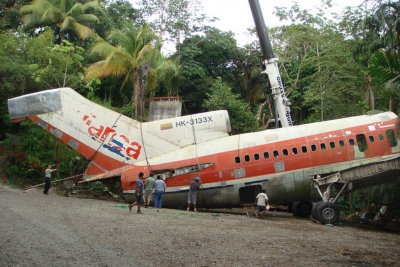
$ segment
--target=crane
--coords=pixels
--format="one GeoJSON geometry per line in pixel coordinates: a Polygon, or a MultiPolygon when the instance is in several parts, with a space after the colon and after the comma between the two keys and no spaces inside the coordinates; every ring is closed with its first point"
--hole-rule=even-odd
{"type": "Polygon", "coordinates": [[[286,127],[293,126],[293,124],[290,113],[290,103],[285,94],[284,86],[279,72],[278,63],[279,59],[274,55],[269,37],[267,28],[265,24],[259,2],[258,0],[249,0],[249,3],[255,24],[261,48],[263,54],[262,63],[265,68],[262,73],[266,73],[268,76],[271,85],[272,95],[275,113],[275,119],[277,127],[286,127]]]}

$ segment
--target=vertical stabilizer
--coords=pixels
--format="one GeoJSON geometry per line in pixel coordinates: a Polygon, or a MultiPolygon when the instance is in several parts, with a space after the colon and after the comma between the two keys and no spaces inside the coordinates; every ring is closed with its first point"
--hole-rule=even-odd
{"type": "Polygon", "coordinates": [[[231,131],[228,113],[224,110],[166,119],[142,123],[94,103],[85,98],[70,88],[60,88],[22,96],[8,100],[10,118],[15,121],[27,117],[83,155],[91,161],[88,176],[101,173],[130,164],[183,148],[183,147],[204,142],[226,136],[231,131]]]}

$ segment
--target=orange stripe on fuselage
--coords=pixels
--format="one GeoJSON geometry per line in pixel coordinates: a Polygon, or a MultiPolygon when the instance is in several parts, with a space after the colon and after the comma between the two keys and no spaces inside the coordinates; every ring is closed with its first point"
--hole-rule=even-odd
{"type": "MultiPolygon", "coordinates": [[[[368,129],[368,125],[364,125],[350,128],[345,130],[340,130],[288,140],[266,143],[262,145],[214,154],[201,157],[151,166],[154,169],[173,169],[185,166],[207,163],[214,163],[214,166],[201,170],[199,174],[194,172],[177,176],[165,180],[167,187],[176,187],[187,186],[197,175],[201,176],[202,182],[207,183],[224,182],[236,179],[233,175],[234,170],[244,168],[246,174],[245,178],[298,170],[340,163],[356,160],[355,153],[355,147],[357,147],[357,134],[364,134],[367,140],[368,148],[363,154],[365,159],[383,156],[393,154],[388,142],[385,130],[392,129],[396,131],[394,126],[396,119],[385,123],[386,126],[380,128],[378,125],[375,130],[371,131],[368,129]],[[276,172],[274,164],[278,162],[284,162],[284,170],[276,172]],[[379,140],[378,134],[383,134],[386,140],[379,140]],[[268,152],[269,158],[265,159],[263,153],[268,152]],[[349,144],[350,139],[354,140],[355,146],[349,144]],[[240,163],[235,162],[236,157],[240,157],[240,163]],[[340,140],[344,141],[344,147],[339,144],[340,140]],[[306,147],[307,151],[303,153],[302,146],[306,147]],[[373,136],[374,141],[369,140],[369,136],[373,136]],[[317,149],[312,152],[312,145],[317,149]],[[277,154],[273,155],[276,150],[277,154]],[[297,154],[293,153],[297,150],[297,154]],[[284,152],[288,152],[286,156],[284,152]]],[[[122,182],[123,190],[135,189],[129,183],[138,178],[134,175],[122,182]]]]}

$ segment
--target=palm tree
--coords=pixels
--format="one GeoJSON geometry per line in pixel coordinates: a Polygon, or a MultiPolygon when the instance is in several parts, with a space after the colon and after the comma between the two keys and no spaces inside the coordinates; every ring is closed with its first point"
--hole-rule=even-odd
{"type": "MultiPolygon", "coordinates": [[[[146,64],[154,65],[153,62],[158,61],[161,48],[161,41],[159,37],[151,31],[149,27],[147,25],[137,28],[129,28],[122,30],[113,30],[106,39],[111,42],[101,41],[95,44],[91,50],[91,55],[98,55],[104,59],[93,64],[87,69],[86,76],[89,77],[124,76],[124,82],[122,87],[129,82],[132,82],[133,88],[133,97],[136,103],[135,114],[135,119],[137,119],[139,113],[143,115],[144,89],[142,75],[142,67],[146,64]]],[[[147,83],[153,86],[156,86],[156,70],[152,68],[147,76],[148,78],[147,83]]]]}
{"type": "Polygon", "coordinates": [[[51,0],[34,0],[31,4],[22,6],[20,12],[23,17],[24,24],[26,28],[31,28],[55,25],[60,28],[62,41],[66,30],[71,30],[77,34],[82,39],[86,39],[89,37],[98,37],[87,25],[91,23],[98,22],[98,19],[95,15],[87,13],[91,10],[101,10],[100,4],[100,0],[91,1],[86,3],[80,3],[76,0],[63,0],[59,1],[51,0]]]}
{"type": "MultiPolygon", "coordinates": [[[[370,68],[370,61],[374,53],[382,49],[386,49],[390,50],[399,48],[400,42],[399,36],[400,32],[400,4],[398,1],[382,0],[368,1],[364,1],[365,6],[361,13],[366,13],[356,21],[353,26],[353,37],[359,40],[359,45],[355,55],[370,68]],[[368,5],[372,5],[372,7],[368,9],[368,5]]],[[[368,86],[366,93],[366,99],[372,110],[375,106],[375,99],[373,83],[370,75],[366,77],[368,86]]]]}
{"type": "Polygon", "coordinates": [[[385,89],[381,95],[381,99],[383,95],[389,102],[389,109],[393,111],[394,101],[396,101],[398,98],[400,86],[400,57],[399,52],[395,51],[390,51],[382,52],[384,51],[379,51],[372,57],[371,61],[371,65],[369,69],[369,73],[374,80],[378,83],[384,85],[385,89]]]}

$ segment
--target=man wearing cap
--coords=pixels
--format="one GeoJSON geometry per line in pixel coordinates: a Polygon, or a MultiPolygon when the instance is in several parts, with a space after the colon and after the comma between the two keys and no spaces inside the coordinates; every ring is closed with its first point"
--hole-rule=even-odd
{"type": "Polygon", "coordinates": [[[197,211],[196,206],[196,202],[197,192],[200,187],[201,183],[202,185],[200,178],[198,177],[196,177],[196,179],[190,183],[190,186],[188,194],[187,207],[187,211],[191,210],[190,209],[190,205],[193,204],[194,210],[196,213],[197,211]]]}
{"type": "Polygon", "coordinates": [[[143,193],[144,183],[143,185],[144,173],[142,172],[139,173],[139,178],[136,182],[135,194],[137,199],[137,201],[132,204],[131,204],[128,206],[130,211],[131,211],[133,206],[136,205],[137,205],[138,208],[137,211],[138,214],[142,214],[141,207],[143,203],[143,193]]]}

